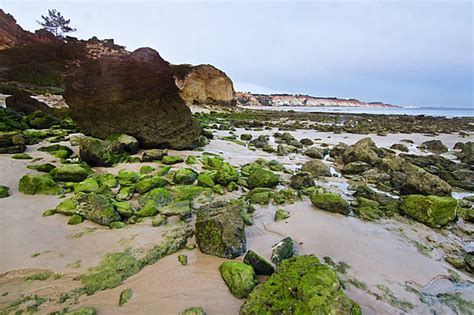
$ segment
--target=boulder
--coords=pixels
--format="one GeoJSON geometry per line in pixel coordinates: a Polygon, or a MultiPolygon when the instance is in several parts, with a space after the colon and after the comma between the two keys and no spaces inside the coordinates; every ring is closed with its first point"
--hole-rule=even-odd
{"type": "Polygon", "coordinates": [[[426,141],[421,144],[420,149],[425,149],[436,154],[441,154],[447,152],[448,152],[448,148],[439,140],[428,140],[430,141],[426,141]]]}
{"type": "Polygon", "coordinates": [[[323,159],[324,155],[323,149],[322,151],[321,149],[314,147],[310,147],[312,148],[308,148],[305,152],[305,156],[306,155],[312,158],[323,159]]]}
{"type": "Polygon", "coordinates": [[[220,268],[220,272],[222,277],[233,295],[238,298],[243,298],[247,297],[249,293],[253,290],[257,283],[256,276],[253,267],[244,263],[235,261],[228,261],[221,264],[220,268]]]}
{"type": "Polygon", "coordinates": [[[307,172],[311,173],[314,177],[324,176],[328,177],[331,176],[330,170],[329,167],[320,160],[311,160],[309,161],[304,163],[301,169],[303,172],[307,172]]]}
{"type": "Polygon", "coordinates": [[[280,179],[278,175],[267,169],[259,167],[256,167],[251,173],[247,181],[249,188],[263,187],[267,188],[271,188],[277,186],[279,183],[280,179]]]}
{"type": "Polygon", "coordinates": [[[284,260],[293,257],[295,253],[293,240],[289,237],[286,237],[276,244],[272,246],[272,252],[271,259],[274,264],[278,265],[284,260]]]}
{"type": "Polygon", "coordinates": [[[169,63],[162,59],[157,52],[149,48],[141,48],[130,54],[102,56],[84,61],[70,73],[66,80],[64,97],[71,110],[71,114],[81,131],[85,134],[103,139],[115,133],[122,133],[135,137],[144,148],[163,147],[178,149],[194,148],[200,132],[199,128],[190,111],[179,95],[169,63]]]}
{"type": "Polygon", "coordinates": [[[65,164],[52,170],[51,173],[55,180],[59,181],[68,182],[82,182],[90,174],[90,170],[86,167],[82,165],[78,164],[65,164]]]}
{"type": "Polygon", "coordinates": [[[358,315],[362,314],[360,306],[347,297],[342,290],[342,285],[335,271],[325,264],[320,263],[317,257],[313,255],[306,255],[288,259],[282,262],[275,273],[264,283],[257,286],[249,295],[245,303],[240,307],[240,315],[269,314],[347,314],[358,315]]]}
{"type": "Polygon", "coordinates": [[[456,199],[449,197],[442,197],[430,195],[431,196],[415,195],[410,195],[405,197],[400,205],[400,209],[403,213],[428,226],[435,227],[443,226],[450,222],[455,220],[457,216],[458,203],[456,199]]]}
{"type": "Polygon", "coordinates": [[[336,194],[330,193],[314,193],[311,197],[311,202],[317,207],[323,210],[339,213],[346,215],[348,215],[350,211],[349,203],[340,196],[336,194]]]}
{"type": "Polygon", "coordinates": [[[299,189],[316,186],[312,174],[308,172],[299,172],[294,175],[290,177],[290,186],[296,189],[299,189]]]}
{"type": "Polygon", "coordinates": [[[24,91],[18,90],[12,95],[6,98],[5,101],[6,107],[11,109],[19,113],[23,113],[29,115],[36,111],[51,112],[52,109],[45,103],[32,98],[30,94],[24,91]]]}
{"type": "Polygon", "coordinates": [[[108,146],[112,152],[117,153],[124,153],[135,154],[138,152],[139,144],[138,140],[135,138],[131,136],[124,134],[117,134],[115,135],[110,136],[106,139],[111,142],[109,142],[108,146]]]}
{"type": "Polygon", "coordinates": [[[446,182],[437,176],[429,173],[422,169],[412,165],[408,165],[404,167],[405,177],[402,183],[401,182],[400,193],[404,195],[414,194],[431,195],[446,196],[450,196],[452,191],[452,187],[446,182]]]}
{"type": "Polygon", "coordinates": [[[368,170],[372,168],[372,166],[365,162],[358,161],[354,162],[351,162],[347,164],[345,164],[343,170],[342,168],[342,173],[345,174],[359,174],[363,173],[368,170]]]}
{"type": "Polygon", "coordinates": [[[263,257],[257,253],[252,250],[249,250],[246,254],[244,258],[244,263],[245,263],[253,267],[257,275],[269,275],[273,274],[275,270],[271,263],[268,261],[263,257]]]}
{"type": "Polygon", "coordinates": [[[49,174],[26,174],[20,179],[19,184],[19,191],[25,194],[30,195],[42,194],[49,195],[55,195],[59,194],[63,191],[60,187],[53,179],[49,174]]]}
{"type": "Polygon", "coordinates": [[[180,91],[180,95],[187,105],[213,105],[232,106],[236,104],[234,93],[233,83],[225,73],[216,68],[211,65],[202,65],[194,66],[184,64],[180,65],[172,65],[171,68],[174,75],[176,85],[180,91]]]}
{"type": "Polygon", "coordinates": [[[13,131],[11,132],[0,132],[0,154],[10,154],[21,153],[25,151],[26,149],[25,140],[20,132],[13,131]]]}
{"type": "Polygon", "coordinates": [[[88,164],[92,166],[110,166],[117,162],[117,158],[113,152],[100,140],[87,137],[80,138],[80,143],[79,154],[81,159],[88,164]]]}
{"type": "Polygon", "coordinates": [[[230,205],[223,202],[214,202],[198,209],[195,227],[195,235],[197,244],[202,252],[207,254],[230,259],[237,257],[245,253],[246,245],[245,226],[240,214],[240,209],[238,205],[230,205]]]}
{"type": "Polygon", "coordinates": [[[357,142],[353,145],[349,146],[344,152],[342,156],[344,163],[356,162],[357,161],[365,162],[371,165],[373,165],[377,163],[380,157],[382,157],[381,151],[370,138],[363,138],[357,142]]]}

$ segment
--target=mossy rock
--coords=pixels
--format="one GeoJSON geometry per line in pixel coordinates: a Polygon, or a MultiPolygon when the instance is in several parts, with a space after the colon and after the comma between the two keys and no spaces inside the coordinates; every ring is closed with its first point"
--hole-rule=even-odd
{"type": "Polygon", "coordinates": [[[139,144],[138,140],[134,137],[126,134],[115,134],[110,136],[105,139],[109,141],[108,148],[113,152],[118,153],[122,153],[135,154],[138,152],[139,144]]]}
{"type": "Polygon", "coordinates": [[[118,181],[121,185],[130,185],[135,183],[142,178],[142,175],[140,173],[133,171],[125,170],[123,169],[119,171],[116,177],[118,181]]]}
{"type": "Polygon", "coordinates": [[[195,226],[195,233],[196,241],[201,251],[204,253],[224,258],[234,258],[243,254],[246,249],[245,225],[241,217],[239,206],[227,204],[224,202],[217,202],[206,205],[198,210],[195,226]]]}
{"type": "Polygon", "coordinates": [[[31,114],[27,116],[26,120],[29,126],[30,126],[35,129],[47,129],[55,125],[59,125],[60,124],[60,120],[50,114],[40,111],[36,111],[31,114]]]}
{"type": "Polygon", "coordinates": [[[178,185],[180,186],[175,186],[171,188],[175,199],[175,201],[192,201],[199,197],[203,197],[209,201],[212,201],[213,197],[213,193],[212,189],[204,187],[192,185],[178,185]]]}
{"type": "Polygon", "coordinates": [[[263,257],[254,251],[250,250],[246,253],[246,254],[244,258],[244,263],[245,263],[253,267],[257,275],[269,275],[273,274],[275,270],[271,263],[268,261],[263,257]]]}
{"type": "Polygon", "coordinates": [[[91,192],[95,192],[96,193],[100,191],[100,189],[99,185],[95,179],[93,178],[88,178],[83,181],[79,183],[75,183],[74,186],[74,192],[76,193],[83,192],[87,193],[91,192]]]}
{"type": "Polygon", "coordinates": [[[384,212],[378,208],[376,208],[368,206],[360,206],[356,208],[355,208],[354,212],[358,215],[358,217],[364,220],[371,221],[377,220],[384,216],[384,212]]]}
{"type": "Polygon", "coordinates": [[[132,297],[133,295],[132,289],[130,288],[124,290],[120,293],[119,302],[119,306],[121,306],[128,302],[132,297]]]}
{"type": "Polygon", "coordinates": [[[205,172],[201,172],[197,177],[198,185],[200,186],[212,188],[215,184],[213,177],[215,177],[215,171],[214,173],[206,171],[205,172]]]}
{"type": "Polygon", "coordinates": [[[189,156],[188,156],[186,160],[186,164],[191,165],[197,164],[198,162],[198,160],[196,156],[191,155],[189,156]]]}
{"type": "Polygon", "coordinates": [[[27,168],[33,170],[35,170],[39,172],[49,173],[54,169],[57,167],[52,164],[48,163],[43,163],[45,164],[32,165],[28,165],[27,168]]]}
{"type": "Polygon", "coordinates": [[[51,216],[55,214],[56,214],[56,209],[47,209],[49,210],[45,210],[42,214],[43,217],[46,217],[51,216]]]}
{"type": "Polygon", "coordinates": [[[178,216],[183,219],[186,218],[190,217],[192,213],[190,206],[190,202],[188,201],[178,201],[165,206],[160,208],[159,210],[160,214],[161,214],[165,216],[178,216]]]}
{"type": "Polygon", "coordinates": [[[81,137],[80,142],[79,154],[81,159],[88,164],[92,166],[111,166],[119,161],[119,157],[108,148],[103,142],[98,139],[91,138],[87,137],[81,137]]]}
{"type": "Polygon", "coordinates": [[[157,215],[152,219],[151,223],[153,227],[158,227],[158,226],[166,224],[167,220],[167,218],[165,216],[161,215],[157,215]]]}
{"type": "Polygon", "coordinates": [[[173,156],[165,155],[167,156],[163,156],[162,159],[163,164],[170,165],[172,165],[180,163],[184,161],[184,159],[180,156],[173,156]]]}
{"type": "Polygon", "coordinates": [[[152,201],[154,205],[158,207],[162,207],[165,206],[171,202],[173,198],[172,197],[171,192],[165,188],[155,188],[140,196],[139,201],[140,206],[144,207],[147,203],[148,201],[152,201]]]}
{"type": "Polygon", "coordinates": [[[290,186],[296,189],[301,189],[315,186],[315,184],[314,179],[312,174],[308,172],[299,172],[294,175],[290,177],[290,186]]]}
{"type": "Polygon", "coordinates": [[[98,182],[100,186],[105,186],[111,188],[116,188],[118,185],[118,181],[113,174],[105,173],[97,174],[97,173],[93,175],[93,178],[98,182]]]}
{"type": "Polygon", "coordinates": [[[1,185],[0,186],[0,198],[5,198],[9,196],[9,187],[1,185]]]}
{"type": "Polygon", "coordinates": [[[87,307],[82,307],[76,310],[70,311],[63,313],[65,315],[96,315],[97,313],[95,308],[85,306],[87,307]]]}
{"type": "Polygon", "coordinates": [[[54,144],[54,145],[43,147],[38,148],[38,152],[39,151],[47,152],[53,156],[61,159],[65,159],[70,157],[73,153],[73,152],[69,147],[57,144],[54,144]]]}
{"type": "Polygon", "coordinates": [[[153,149],[151,150],[150,150],[143,152],[141,159],[142,162],[150,162],[160,160],[169,153],[168,152],[165,148],[164,150],[160,149],[153,149]]]}
{"type": "Polygon", "coordinates": [[[80,182],[86,179],[91,172],[89,168],[83,165],[79,164],[67,164],[56,168],[51,171],[51,175],[53,176],[56,181],[69,182],[80,182]]]}
{"type": "Polygon", "coordinates": [[[112,229],[121,229],[126,227],[127,225],[123,222],[119,221],[115,221],[111,223],[110,222],[109,227],[112,229]]]}
{"type": "Polygon", "coordinates": [[[133,186],[123,186],[125,187],[121,187],[116,197],[117,200],[122,201],[130,200],[133,196],[135,189],[133,186]]]}
{"type": "Polygon", "coordinates": [[[149,177],[140,179],[135,185],[135,189],[137,193],[142,194],[143,194],[155,188],[165,187],[168,183],[168,182],[159,176],[152,176],[154,177],[149,177]]]}
{"type": "Polygon", "coordinates": [[[185,169],[178,169],[174,174],[173,179],[174,183],[175,183],[179,185],[188,185],[193,184],[196,180],[198,176],[198,175],[193,169],[187,168],[183,168],[185,169]]]}
{"type": "Polygon", "coordinates": [[[243,298],[247,297],[249,293],[253,290],[257,283],[256,279],[256,275],[252,266],[246,264],[241,262],[232,261],[228,261],[221,264],[220,268],[220,272],[222,277],[233,295],[238,298],[243,298]]]}
{"type": "Polygon", "coordinates": [[[426,225],[432,227],[438,227],[443,226],[450,222],[454,221],[457,217],[458,203],[456,199],[449,197],[414,195],[411,195],[404,197],[400,206],[400,210],[405,214],[426,225]]]}
{"type": "Polygon", "coordinates": [[[126,217],[130,217],[135,214],[135,210],[129,202],[125,201],[120,201],[118,202],[114,202],[113,204],[116,210],[121,216],[126,217]]]}
{"type": "Polygon", "coordinates": [[[246,302],[241,306],[240,314],[244,315],[251,314],[346,314],[357,315],[362,314],[360,307],[343,293],[341,283],[335,271],[328,266],[319,262],[316,256],[312,255],[306,255],[287,259],[280,264],[277,271],[264,283],[257,286],[249,295],[246,302]]]}
{"type": "Polygon", "coordinates": [[[285,189],[281,189],[272,195],[274,203],[279,205],[284,204],[291,204],[293,203],[299,198],[298,191],[295,190],[291,188],[287,188],[285,189]]]}
{"type": "Polygon", "coordinates": [[[30,195],[41,194],[50,195],[54,195],[61,194],[62,190],[60,186],[56,183],[50,175],[46,174],[26,174],[20,179],[19,186],[19,191],[25,194],[30,195]]]}
{"type": "Polygon", "coordinates": [[[330,193],[314,193],[311,197],[311,202],[317,207],[323,210],[348,215],[350,211],[349,203],[340,196],[336,194],[330,193]]]}
{"type": "Polygon", "coordinates": [[[250,175],[247,182],[250,189],[251,188],[258,188],[256,187],[271,188],[277,186],[279,183],[280,179],[278,175],[267,169],[261,168],[256,168],[250,175]]]}
{"type": "Polygon", "coordinates": [[[294,243],[294,241],[290,238],[292,237],[286,237],[276,244],[272,246],[272,254],[271,259],[273,263],[277,265],[281,263],[282,261],[291,257],[295,254],[294,243]]]}
{"type": "Polygon", "coordinates": [[[180,311],[180,315],[205,315],[207,314],[202,307],[191,307],[181,312],[180,311]]]}
{"type": "Polygon", "coordinates": [[[272,190],[269,188],[253,188],[246,196],[246,198],[253,204],[259,204],[264,205],[268,204],[272,196],[272,190]]]}
{"type": "Polygon", "coordinates": [[[25,153],[17,153],[19,154],[15,154],[11,156],[12,159],[27,160],[33,159],[29,154],[25,153]]]}
{"type": "Polygon", "coordinates": [[[326,177],[330,177],[331,175],[329,167],[320,160],[314,159],[316,160],[311,160],[303,164],[301,171],[311,173],[314,177],[318,177],[322,176],[326,177]]]}
{"type": "Polygon", "coordinates": [[[217,172],[214,179],[217,183],[223,185],[227,185],[231,182],[237,182],[239,178],[239,174],[236,168],[231,165],[227,162],[223,162],[217,169],[217,172]]]}
{"type": "Polygon", "coordinates": [[[79,224],[83,222],[83,218],[79,215],[75,214],[71,216],[67,223],[69,225],[75,225],[79,224]]]}
{"type": "Polygon", "coordinates": [[[277,221],[288,219],[290,217],[290,213],[281,209],[277,209],[275,213],[275,215],[274,220],[277,221]]]}
{"type": "Polygon", "coordinates": [[[179,261],[181,265],[186,266],[188,263],[188,257],[185,255],[178,255],[178,261],[179,261]]]}

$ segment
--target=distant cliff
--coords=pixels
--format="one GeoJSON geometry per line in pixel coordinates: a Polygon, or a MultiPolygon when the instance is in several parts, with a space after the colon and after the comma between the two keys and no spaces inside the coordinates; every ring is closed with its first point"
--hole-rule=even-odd
{"type": "Polygon", "coordinates": [[[171,65],[175,79],[175,83],[180,90],[180,94],[187,105],[216,105],[231,106],[235,105],[235,100],[233,84],[230,78],[222,71],[211,65],[201,65],[195,66],[183,64],[179,65],[171,65]]]}
{"type": "Polygon", "coordinates": [[[365,102],[354,99],[342,99],[330,97],[318,97],[306,95],[275,94],[266,95],[262,94],[254,94],[246,92],[235,92],[237,104],[241,106],[295,106],[318,107],[380,107],[395,108],[401,106],[388,104],[380,102],[365,102]]]}

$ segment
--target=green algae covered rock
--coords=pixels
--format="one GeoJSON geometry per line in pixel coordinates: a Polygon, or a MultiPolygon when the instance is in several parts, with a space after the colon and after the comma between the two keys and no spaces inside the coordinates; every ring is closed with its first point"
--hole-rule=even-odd
{"type": "Polygon", "coordinates": [[[110,223],[109,227],[112,229],[121,229],[126,227],[126,224],[123,222],[119,221],[115,221],[111,223],[110,223]]]}
{"type": "Polygon", "coordinates": [[[182,157],[180,156],[171,156],[167,155],[162,157],[162,162],[167,165],[171,165],[183,162],[184,161],[182,157]]]}
{"type": "Polygon", "coordinates": [[[186,266],[188,263],[188,257],[185,255],[178,255],[178,261],[179,261],[181,265],[186,266]]]}
{"type": "Polygon", "coordinates": [[[43,217],[46,217],[51,216],[55,214],[56,214],[56,210],[54,209],[47,209],[49,210],[45,210],[42,214],[43,217]]]}
{"type": "Polygon", "coordinates": [[[132,297],[133,293],[131,288],[129,288],[124,290],[120,293],[119,302],[119,306],[121,306],[128,302],[132,297]]]}
{"type": "Polygon", "coordinates": [[[57,144],[52,145],[38,148],[38,151],[47,152],[53,156],[57,158],[64,159],[69,158],[73,153],[73,152],[69,147],[57,144]]]}
{"type": "Polygon", "coordinates": [[[426,225],[433,227],[443,226],[450,222],[455,220],[457,216],[458,203],[456,199],[449,197],[414,195],[409,195],[404,198],[400,206],[400,210],[405,214],[426,225]]]}
{"type": "Polygon", "coordinates": [[[290,213],[281,209],[277,209],[275,213],[275,218],[274,216],[275,221],[285,220],[286,219],[290,217],[290,213]]]}
{"type": "Polygon", "coordinates": [[[215,184],[213,177],[215,178],[215,173],[206,171],[205,172],[201,172],[197,177],[198,183],[200,186],[212,188],[215,184]]]}
{"type": "Polygon", "coordinates": [[[307,172],[311,173],[314,177],[324,176],[326,177],[330,177],[331,175],[329,167],[320,160],[314,159],[304,163],[301,169],[303,172],[307,172]]]}
{"type": "Polygon", "coordinates": [[[193,169],[187,168],[183,168],[185,169],[180,169],[178,170],[174,173],[173,180],[176,184],[181,185],[188,185],[193,184],[196,180],[198,176],[198,175],[193,169]]]}
{"type": "Polygon", "coordinates": [[[191,307],[181,312],[180,311],[180,315],[205,315],[207,314],[202,307],[191,307]]]}
{"type": "Polygon", "coordinates": [[[71,182],[80,182],[87,178],[90,173],[90,169],[80,164],[67,164],[56,168],[51,171],[51,175],[53,176],[56,181],[71,182]]]}
{"type": "Polygon", "coordinates": [[[74,191],[75,193],[84,192],[88,193],[89,192],[99,192],[100,188],[99,185],[95,179],[91,178],[88,178],[83,181],[79,183],[75,183],[74,186],[74,191]]]}
{"type": "Polygon", "coordinates": [[[88,220],[108,227],[112,222],[121,220],[120,214],[115,210],[112,199],[104,195],[93,193],[87,193],[81,192],[73,196],[62,201],[56,208],[56,212],[67,215],[78,215],[88,220]]]}
{"type": "Polygon", "coordinates": [[[79,224],[83,222],[83,218],[79,215],[75,214],[71,216],[67,223],[69,225],[75,225],[79,224]]]}
{"type": "Polygon", "coordinates": [[[0,198],[5,198],[9,196],[9,187],[1,185],[0,186],[0,198]]]}
{"type": "Polygon", "coordinates": [[[327,265],[320,263],[317,257],[313,255],[306,255],[292,258],[284,261],[279,265],[278,269],[266,282],[257,286],[249,295],[246,302],[241,306],[240,314],[244,315],[269,314],[346,314],[357,315],[362,314],[360,307],[343,293],[340,281],[335,271],[327,265]]]}
{"type": "Polygon", "coordinates": [[[227,185],[231,182],[237,182],[239,178],[239,174],[236,168],[231,165],[227,162],[223,162],[217,170],[214,180],[219,184],[223,185],[227,185]]]}
{"type": "Polygon", "coordinates": [[[340,196],[336,194],[330,193],[314,193],[311,197],[311,202],[317,207],[323,210],[339,213],[346,215],[350,213],[349,203],[340,196]]]}
{"type": "Polygon", "coordinates": [[[117,195],[116,194],[116,199],[121,201],[130,200],[133,196],[135,189],[133,186],[123,186],[125,187],[121,187],[117,195]]]}
{"type": "Polygon", "coordinates": [[[194,199],[202,197],[210,202],[213,198],[213,193],[212,189],[204,187],[192,185],[181,185],[177,186],[173,186],[171,189],[174,195],[175,201],[193,201],[194,199]]]}
{"type": "Polygon", "coordinates": [[[278,243],[272,246],[272,254],[271,259],[273,263],[277,265],[281,263],[282,261],[291,257],[295,254],[294,245],[294,243],[291,237],[287,237],[283,239],[278,243]]]}
{"type": "Polygon", "coordinates": [[[135,185],[135,189],[137,193],[142,194],[143,194],[155,188],[164,187],[168,184],[168,182],[159,176],[154,176],[152,177],[148,177],[140,179],[135,185]]]}
{"type": "Polygon", "coordinates": [[[255,204],[259,204],[264,205],[268,204],[272,196],[272,190],[269,188],[254,188],[246,196],[250,203],[255,204]]]}
{"type": "Polygon", "coordinates": [[[187,201],[180,201],[172,203],[159,209],[160,214],[164,215],[165,216],[178,216],[183,219],[191,216],[191,213],[190,202],[186,200],[187,201]]]}
{"type": "Polygon", "coordinates": [[[312,173],[307,172],[299,172],[290,177],[290,186],[296,189],[300,189],[315,186],[315,184],[312,173]]]}
{"type": "Polygon", "coordinates": [[[172,197],[171,192],[164,188],[155,188],[139,197],[139,203],[141,207],[145,206],[145,205],[148,201],[152,201],[156,206],[160,206],[160,207],[164,206],[168,204],[172,201],[172,197]]]}
{"type": "Polygon", "coordinates": [[[34,158],[29,155],[30,154],[24,153],[17,153],[19,154],[15,154],[11,156],[12,159],[27,160],[32,159],[34,158]]]}
{"type": "Polygon", "coordinates": [[[244,263],[245,263],[253,267],[257,275],[269,275],[273,274],[275,270],[271,263],[268,261],[263,257],[254,251],[250,250],[246,253],[246,254],[244,258],[244,263]]]}
{"type": "Polygon", "coordinates": [[[239,205],[231,205],[224,202],[214,202],[203,207],[198,210],[195,226],[195,235],[197,244],[203,253],[220,257],[232,259],[241,255],[246,251],[246,245],[245,226],[241,217],[239,205]]]}
{"type": "Polygon", "coordinates": [[[27,168],[30,169],[35,170],[39,172],[49,173],[49,172],[55,168],[57,167],[52,164],[48,163],[43,163],[45,164],[32,165],[28,165],[27,168]]]}
{"type": "Polygon", "coordinates": [[[80,145],[79,154],[81,159],[88,164],[92,166],[110,166],[114,164],[118,161],[118,158],[101,140],[87,137],[80,138],[80,145]]]}
{"type": "Polygon", "coordinates": [[[246,264],[241,262],[232,261],[228,261],[221,264],[220,268],[220,272],[222,277],[232,293],[235,297],[239,298],[243,298],[247,297],[249,293],[253,290],[257,283],[256,279],[256,275],[252,266],[246,264]]]}
{"type": "Polygon", "coordinates": [[[135,210],[129,202],[125,201],[120,201],[118,202],[114,202],[113,204],[116,210],[121,216],[126,217],[131,217],[135,212],[135,210]]]}
{"type": "Polygon", "coordinates": [[[140,174],[148,174],[152,173],[155,169],[154,167],[147,165],[145,165],[140,168],[140,174]]]}
{"type": "Polygon", "coordinates": [[[263,168],[256,168],[256,169],[252,171],[247,181],[249,188],[254,188],[258,187],[267,188],[271,188],[277,186],[279,183],[280,179],[278,175],[274,173],[270,170],[263,168]]]}
{"type": "Polygon", "coordinates": [[[136,154],[138,151],[139,144],[138,140],[134,137],[126,134],[115,134],[108,137],[107,140],[110,141],[108,145],[109,149],[114,152],[120,153],[124,153],[125,152],[131,154],[136,154]]]}
{"type": "Polygon", "coordinates": [[[25,194],[30,195],[41,194],[50,195],[54,195],[61,194],[62,190],[59,185],[55,182],[51,176],[47,174],[41,174],[37,175],[33,174],[26,174],[20,179],[19,186],[19,191],[25,194]]]}

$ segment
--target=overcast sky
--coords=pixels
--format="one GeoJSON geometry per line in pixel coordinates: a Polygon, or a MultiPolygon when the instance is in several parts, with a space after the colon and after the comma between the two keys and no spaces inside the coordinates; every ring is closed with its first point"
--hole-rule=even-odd
{"type": "Polygon", "coordinates": [[[13,15],[22,27],[28,30],[39,29],[35,21],[50,8],[56,8],[72,21],[71,25],[77,28],[74,36],[86,39],[95,35],[100,38],[114,38],[116,43],[124,45],[130,50],[145,46],[155,48],[167,60],[173,63],[212,64],[226,72],[233,81],[236,89],[264,93],[280,92],[355,98],[366,101],[381,101],[394,104],[419,106],[474,107],[473,94],[473,1],[304,1],[206,1],[46,1],[0,0],[0,7],[13,15]]]}

